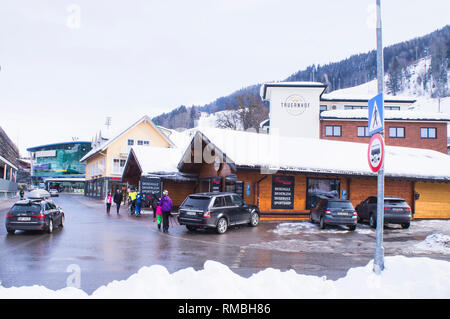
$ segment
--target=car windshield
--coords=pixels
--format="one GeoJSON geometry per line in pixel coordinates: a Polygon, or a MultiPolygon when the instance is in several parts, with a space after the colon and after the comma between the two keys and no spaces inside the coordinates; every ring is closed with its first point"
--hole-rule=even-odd
{"type": "Polygon", "coordinates": [[[335,208],[350,209],[354,209],[351,203],[352,202],[344,201],[329,201],[328,204],[328,208],[335,208]]]}
{"type": "Polygon", "coordinates": [[[210,197],[200,196],[188,196],[184,202],[183,201],[182,207],[192,208],[201,209],[207,209],[210,202],[210,197]]]}
{"type": "Polygon", "coordinates": [[[39,213],[41,209],[40,206],[40,205],[33,204],[31,205],[15,205],[11,208],[10,213],[15,213],[13,214],[20,213],[31,212],[35,213],[39,213]]]}

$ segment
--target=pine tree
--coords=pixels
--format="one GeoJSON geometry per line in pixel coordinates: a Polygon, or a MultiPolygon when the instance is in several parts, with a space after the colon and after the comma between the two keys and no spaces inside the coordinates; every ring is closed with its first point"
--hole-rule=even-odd
{"type": "Polygon", "coordinates": [[[434,89],[431,96],[438,97],[443,97],[447,96],[447,73],[448,61],[447,57],[448,53],[448,47],[446,41],[441,37],[436,37],[431,47],[431,73],[433,80],[433,85],[434,89]]]}
{"type": "Polygon", "coordinates": [[[402,68],[399,62],[397,57],[394,57],[391,64],[389,68],[389,79],[386,84],[388,89],[389,89],[392,94],[395,95],[399,92],[401,88],[402,78],[402,68]]]}

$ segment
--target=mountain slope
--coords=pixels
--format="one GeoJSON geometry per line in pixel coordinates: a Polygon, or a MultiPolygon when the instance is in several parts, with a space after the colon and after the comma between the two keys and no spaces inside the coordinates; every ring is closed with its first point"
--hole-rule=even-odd
{"type": "MultiPolygon", "coordinates": [[[[384,48],[385,75],[386,92],[393,95],[402,95],[418,97],[423,97],[428,99],[449,97],[448,84],[448,62],[450,58],[450,24],[443,28],[427,35],[384,48]]],[[[366,53],[356,54],[342,61],[328,64],[321,66],[312,65],[303,70],[296,72],[283,81],[318,81],[327,84],[326,93],[369,83],[376,78],[376,50],[366,53]]],[[[156,124],[171,128],[191,128],[200,117],[201,112],[205,112],[210,114],[225,110],[233,110],[250,106],[241,101],[256,101],[263,105],[259,95],[260,83],[239,90],[227,96],[221,97],[212,102],[202,106],[181,106],[168,113],[161,114],[152,119],[156,124]]]]}

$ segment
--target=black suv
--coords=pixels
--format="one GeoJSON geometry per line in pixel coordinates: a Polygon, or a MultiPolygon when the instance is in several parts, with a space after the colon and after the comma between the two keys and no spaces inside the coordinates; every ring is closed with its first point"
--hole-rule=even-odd
{"type": "MultiPolygon", "coordinates": [[[[411,213],[411,209],[405,200],[405,199],[397,197],[385,196],[384,201],[384,223],[401,224],[402,228],[409,228],[412,217],[411,213]]],[[[376,228],[377,208],[377,196],[371,196],[356,206],[356,208],[360,221],[367,220],[369,221],[369,225],[373,228],[376,228]]]]}
{"type": "Polygon", "coordinates": [[[13,235],[16,230],[39,230],[46,231],[49,233],[53,232],[54,226],[64,227],[64,213],[61,208],[56,206],[51,200],[43,199],[27,199],[25,200],[21,200],[15,203],[12,207],[6,214],[5,226],[8,233],[13,235]]]}
{"type": "Polygon", "coordinates": [[[328,225],[345,225],[349,227],[352,231],[356,229],[357,221],[357,213],[353,207],[352,203],[348,200],[332,199],[327,199],[323,198],[318,201],[317,204],[312,206],[310,214],[310,219],[311,223],[318,222],[322,230],[328,225]]]}
{"type": "Polygon", "coordinates": [[[178,220],[181,225],[186,225],[187,229],[192,231],[198,228],[215,228],[219,234],[224,234],[230,225],[247,224],[254,227],[258,225],[259,221],[260,213],[257,206],[247,204],[242,200],[240,196],[234,193],[219,193],[204,193],[192,194],[187,197],[179,208],[179,213],[178,220]]]}

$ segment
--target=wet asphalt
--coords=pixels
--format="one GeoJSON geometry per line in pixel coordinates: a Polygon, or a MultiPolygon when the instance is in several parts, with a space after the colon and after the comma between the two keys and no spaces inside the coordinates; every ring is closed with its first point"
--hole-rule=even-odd
{"type": "MultiPolygon", "coordinates": [[[[38,232],[17,232],[13,235],[8,235],[3,224],[5,215],[13,200],[0,202],[0,279],[3,287],[42,285],[52,289],[65,288],[75,269],[79,270],[80,288],[90,294],[98,288],[115,280],[125,280],[144,266],[163,265],[171,272],[190,267],[202,270],[205,260],[215,260],[228,266],[237,274],[247,277],[267,268],[286,270],[293,269],[299,274],[325,276],[332,281],[345,276],[350,268],[364,266],[372,259],[375,246],[375,231],[367,225],[359,225],[355,232],[348,231],[345,227],[334,227],[323,230],[308,222],[261,222],[258,227],[239,226],[231,228],[222,236],[211,230],[191,232],[172,219],[168,235],[158,230],[151,213],[140,217],[130,216],[123,205],[118,216],[113,205],[111,215],[107,215],[103,202],[79,195],[62,194],[52,200],[65,211],[65,227],[50,234],[38,232]]],[[[442,252],[417,251],[414,245],[422,241],[429,235],[436,233],[450,235],[449,223],[436,221],[413,221],[411,227],[405,230],[398,226],[386,226],[384,234],[385,255],[425,256],[450,261],[450,255],[442,252]]]]}

